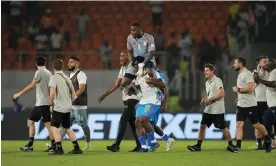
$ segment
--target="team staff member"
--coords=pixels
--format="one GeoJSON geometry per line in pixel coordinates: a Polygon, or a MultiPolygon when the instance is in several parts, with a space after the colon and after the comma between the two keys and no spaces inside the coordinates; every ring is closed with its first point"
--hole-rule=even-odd
{"type": "MultiPolygon", "coordinates": [[[[237,114],[236,133],[237,145],[241,150],[241,144],[243,136],[243,128],[244,122],[246,119],[246,117],[248,117],[254,128],[258,130],[265,136],[265,140],[269,140],[271,138],[270,137],[264,126],[259,123],[258,113],[257,106],[257,101],[255,96],[253,92],[254,92],[254,79],[252,73],[248,70],[246,68],[246,61],[244,58],[240,57],[235,59],[234,66],[235,70],[239,72],[239,74],[237,80],[237,86],[233,86],[233,91],[238,94],[237,109],[237,114]]],[[[268,148],[268,143],[266,143],[266,148],[268,148]]]]}
{"type": "Polygon", "coordinates": [[[63,71],[64,65],[63,61],[60,59],[58,59],[53,62],[53,66],[55,73],[50,79],[49,85],[50,89],[50,103],[53,109],[52,110],[52,123],[51,121],[52,130],[55,141],[56,147],[55,151],[51,154],[55,155],[59,155],[64,154],[61,141],[61,134],[58,127],[62,126],[65,130],[67,135],[68,135],[74,146],[74,149],[70,152],[68,153],[75,154],[82,154],[82,152],[78,144],[76,136],[72,129],[70,129],[70,114],[72,107],[72,103],[76,98],[76,94],[73,86],[71,81],[69,77],[65,75],[63,71]]]}
{"type": "Polygon", "coordinates": [[[26,87],[18,93],[17,93],[13,95],[13,99],[17,99],[24,94],[28,93],[30,91],[35,87],[36,87],[36,101],[35,106],[31,113],[28,121],[29,133],[29,140],[28,144],[23,147],[19,148],[22,151],[33,151],[33,145],[35,133],[35,122],[38,122],[42,117],[45,126],[47,127],[49,136],[51,140],[51,145],[46,152],[48,151],[52,151],[54,148],[54,140],[51,129],[51,123],[50,125],[51,119],[50,106],[48,85],[51,75],[52,75],[50,71],[46,69],[45,64],[46,66],[46,61],[44,57],[37,57],[35,61],[35,63],[38,69],[37,70],[34,77],[33,81],[26,87]]]}
{"type": "MultiPolygon", "coordinates": [[[[138,139],[136,132],[135,123],[135,107],[139,100],[138,96],[134,94],[129,95],[125,90],[122,90],[122,98],[125,108],[120,120],[120,124],[119,133],[115,142],[111,146],[107,146],[107,149],[113,152],[118,152],[120,149],[120,145],[125,133],[127,127],[127,123],[129,123],[134,137],[135,138],[136,146],[132,151],[136,151],[140,150],[141,146],[138,139]]],[[[121,68],[119,74],[112,87],[105,92],[104,94],[99,97],[98,102],[100,103],[109,95],[119,88],[121,83],[122,79],[126,73],[126,71],[131,72],[134,74],[134,69],[130,62],[126,53],[125,52],[121,52],[120,59],[121,68]]]]}
{"type": "MultiPolygon", "coordinates": [[[[274,59],[271,60],[269,60],[268,67],[269,65],[268,70],[271,71],[270,74],[268,81],[265,80],[260,78],[258,74],[256,72],[254,75],[256,82],[259,82],[267,86],[266,94],[268,107],[269,107],[265,116],[264,120],[264,124],[270,136],[273,138],[272,131],[272,129],[273,125],[275,129],[276,123],[276,60],[274,59]]],[[[270,145],[266,150],[268,152],[272,151],[271,150],[270,145]]],[[[270,140],[271,139],[267,140],[267,144],[270,144],[270,140]]],[[[275,133],[275,130],[274,131],[275,133]]]]}
{"type": "Polygon", "coordinates": [[[222,80],[219,78],[214,74],[215,68],[212,64],[206,64],[204,73],[207,80],[206,83],[206,87],[207,97],[202,100],[200,104],[204,105],[206,106],[204,110],[198,136],[198,140],[196,145],[192,146],[189,145],[187,148],[191,151],[201,151],[201,145],[203,140],[205,136],[205,133],[206,127],[210,127],[213,123],[215,127],[220,129],[223,131],[225,138],[228,142],[227,150],[235,153],[239,152],[238,147],[234,146],[232,142],[231,135],[228,128],[226,127],[225,123],[224,114],[225,116],[224,94],[224,90],[222,80]]]}
{"type": "MultiPolygon", "coordinates": [[[[256,97],[257,101],[258,114],[259,120],[260,123],[263,124],[263,117],[268,107],[267,104],[266,91],[267,87],[264,84],[255,82],[256,83],[255,92],[256,97]]],[[[269,76],[269,74],[267,70],[268,57],[266,56],[261,56],[259,59],[258,65],[256,70],[253,72],[257,72],[264,80],[268,80],[269,76]]],[[[263,136],[260,131],[256,130],[255,130],[258,147],[257,149],[264,149],[264,147],[262,143],[262,138],[263,136]]]]}
{"type": "Polygon", "coordinates": [[[82,127],[84,134],[86,142],[86,144],[83,150],[91,150],[90,137],[90,129],[87,123],[88,119],[87,112],[87,84],[87,77],[85,73],[79,68],[80,66],[80,59],[76,57],[71,57],[69,60],[68,65],[69,71],[71,71],[70,75],[69,76],[71,80],[74,87],[74,89],[76,93],[77,99],[73,101],[72,105],[73,105],[72,109],[71,118],[71,123],[75,122],[82,127]]]}

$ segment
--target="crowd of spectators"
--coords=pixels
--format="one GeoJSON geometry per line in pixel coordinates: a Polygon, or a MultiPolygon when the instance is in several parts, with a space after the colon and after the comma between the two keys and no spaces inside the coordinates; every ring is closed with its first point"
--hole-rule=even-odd
{"type": "MultiPolygon", "coordinates": [[[[49,56],[48,51],[55,57],[62,57],[63,47],[70,47],[71,38],[75,37],[79,44],[87,38],[88,23],[92,21],[85,9],[81,10],[78,17],[74,20],[76,24],[76,32],[69,32],[64,23],[65,20],[53,18],[51,8],[46,8],[38,1],[13,1],[9,2],[5,1],[2,4],[2,30],[7,24],[12,25],[10,29],[3,29],[9,31],[8,36],[8,47],[16,50],[20,47],[19,42],[22,38],[29,41],[36,49],[38,55],[49,56]]],[[[205,63],[211,63],[215,64],[221,60],[223,50],[218,39],[215,35],[212,41],[206,38],[206,34],[202,34],[200,41],[195,41],[188,27],[183,27],[183,32],[179,34],[172,32],[169,39],[166,39],[162,29],[163,19],[164,1],[150,1],[149,4],[152,9],[152,23],[155,34],[154,34],[157,51],[164,51],[173,56],[166,56],[167,67],[170,78],[174,76],[175,68],[181,68],[181,64],[189,65],[188,69],[191,69],[191,61],[196,55],[199,57],[198,66],[202,70],[205,63]],[[195,52],[195,46],[199,50],[195,52]]],[[[275,5],[271,5],[261,2],[236,2],[228,9],[228,20],[225,26],[225,39],[227,42],[227,50],[230,56],[235,56],[244,48],[248,38],[251,42],[256,35],[256,22],[259,25],[265,25],[267,19],[274,10],[275,5]]],[[[112,46],[108,41],[101,41],[102,43],[98,51],[105,69],[112,69],[112,55],[113,51],[112,46]]],[[[28,50],[27,46],[19,49],[21,51],[28,50]]]]}

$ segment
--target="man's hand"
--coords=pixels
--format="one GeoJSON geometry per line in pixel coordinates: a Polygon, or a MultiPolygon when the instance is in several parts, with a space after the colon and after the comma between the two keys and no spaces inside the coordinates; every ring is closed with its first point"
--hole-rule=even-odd
{"type": "Polygon", "coordinates": [[[200,105],[203,105],[204,104],[204,100],[207,98],[205,98],[201,100],[200,105]]]}
{"type": "Polygon", "coordinates": [[[106,96],[104,95],[103,95],[98,98],[98,102],[99,104],[104,100],[106,96]]]}
{"type": "Polygon", "coordinates": [[[13,99],[15,99],[15,100],[19,98],[21,96],[20,93],[17,93],[13,95],[13,99]]]}
{"type": "Polygon", "coordinates": [[[53,111],[54,106],[52,106],[54,105],[50,106],[50,112],[54,112],[53,111]]]}
{"type": "Polygon", "coordinates": [[[203,105],[207,105],[211,104],[212,101],[210,99],[206,98],[202,100],[201,103],[203,105]]]}
{"type": "Polygon", "coordinates": [[[260,82],[260,78],[258,73],[256,72],[255,71],[253,75],[255,83],[258,84],[260,82]]]}
{"type": "Polygon", "coordinates": [[[234,102],[234,104],[237,104],[238,101],[238,97],[234,102]]]}
{"type": "Polygon", "coordinates": [[[231,89],[233,89],[233,92],[237,93],[238,92],[238,88],[239,87],[235,86],[231,89]]]}

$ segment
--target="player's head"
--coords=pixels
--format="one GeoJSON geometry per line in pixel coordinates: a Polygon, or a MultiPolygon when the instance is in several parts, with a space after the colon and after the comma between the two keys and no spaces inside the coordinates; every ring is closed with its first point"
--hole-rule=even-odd
{"type": "Polygon", "coordinates": [[[261,56],[259,59],[259,63],[258,64],[262,69],[267,70],[268,68],[268,57],[266,56],[261,56]]]}
{"type": "Polygon", "coordinates": [[[142,32],[141,25],[138,23],[133,23],[131,26],[131,36],[132,34],[133,38],[137,38],[141,37],[142,32]]]}
{"type": "Polygon", "coordinates": [[[205,64],[204,72],[206,80],[207,79],[211,79],[214,75],[215,70],[215,66],[209,63],[205,64]]]}
{"type": "Polygon", "coordinates": [[[152,61],[148,61],[145,65],[144,68],[147,74],[152,78],[154,77],[154,69],[155,67],[153,62],[152,61]]]}
{"type": "Polygon", "coordinates": [[[246,60],[244,58],[240,57],[239,57],[235,59],[233,66],[234,67],[236,71],[240,71],[242,68],[246,67],[246,60]]]}
{"type": "Polygon", "coordinates": [[[276,59],[269,59],[268,64],[268,70],[266,70],[270,72],[276,68],[276,59]]]}
{"type": "Polygon", "coordinates": [[[54,60],[53,65],[53,69],[56,71],[62,71],[64,67],[64,63],[63,60],[59,59],[55,59],[57,60],[54,60]]]}
{"type": "Polygon", "coordinates": [[[120,56],[120,64],[121,66],[125,66],[129,64],[129,61],[128,56],[126,52],[127,51],[121,51],[120,56]]]}
{"type": "Polygon", "coordinates": [[[79,69],[80,59],[76,57],[72,56],[72,58],[71,56],[68,62],[68,70],[70,71],[74,71],[75,69],[79,69]]]}
{"type": "Polygon", "coordinates": [[[36,66],[45,66],[46,65],[46,61],[45,57],[41,56],[38,57],[37,56],[35,62],[36,66]]]}

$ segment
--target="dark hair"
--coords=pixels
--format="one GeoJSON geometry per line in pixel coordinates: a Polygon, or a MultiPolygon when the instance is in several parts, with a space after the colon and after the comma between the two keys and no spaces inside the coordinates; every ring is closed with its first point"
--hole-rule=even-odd
{"type": "Polygon", "coordinates": [[[257,59],[259,59],[260,62],[262,59],[267,59],[269,57],[265,56],[261,56],[257,59]]]}
{"type": "Polygon", "coordinates": [[[57,60],[54,60],[53,64],[53,68],[58,71],[63,70],[64,64],[63,60],[59,59],[55,59],[57,60]]]}
{"type": "Polygon", "coordinates": [[[78,57],[72,56],[69,58],[72,59],[76,61],[80,62],[80,59],[78,57]]]}
{"type": "Polygon", "coordinates": [[[37,66],[45,66],[46,62],[46,61],[45,57],[41,56],[38,57],[37,56],[35,62],[37,66]]]}
{"type": "Polygon", "coordinates": [[[241,57],[239,57],[235,59],[238,60],[239,64],[240,63],[245,67],[246,66],[246,62],[245,58],[241,57]]]}
{"type": "Polygon", "coordinates": [[[155,57],[156,64],[159,65],[160,64],[160,60],[159,57],[155,57]]]}
{"type": "Polygon", "coordinates": [[[140,28],[142,26],[138,23],[133,23],[132,26],[139,27],[140,28]]]}
{"type": "Polygon", "coordinates": [[[209,68],[211,71],[215,71],[215,66],[209,63],[207,63],[206,65],[205,63],[205,68],[209,68]]]}

